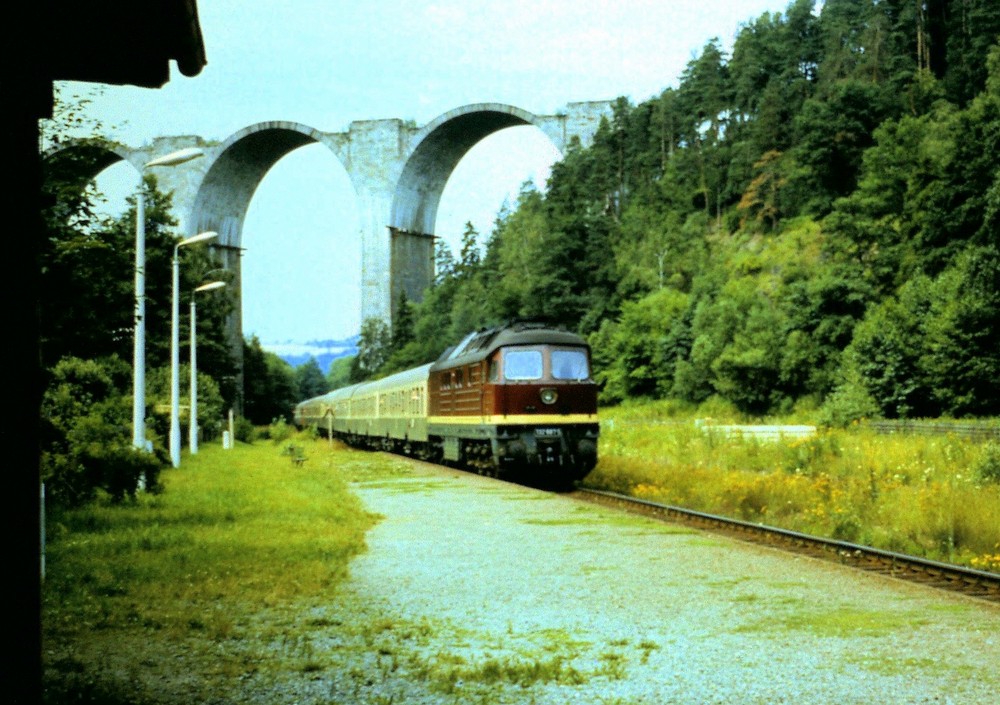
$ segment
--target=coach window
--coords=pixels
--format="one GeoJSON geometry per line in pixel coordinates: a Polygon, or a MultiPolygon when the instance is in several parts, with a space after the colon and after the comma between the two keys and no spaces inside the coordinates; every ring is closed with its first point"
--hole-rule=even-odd
{"type": "Polygon", "coordinates": [[[458,389],[464,386],[464,369],[459,369],[454,373],[455,377],[455,385],[458,389]]]}
{"type": "Polygon", "coordinates": [[[541,379],[543,372],[543,359],[541,350],[507,350],[504,355],[504,375],[506,380],[515,381],[532,380],[541,379]]]}
{"type": "Polygon", "coordinates": [[[488,368],[488,378],[491,383],[495,383],[499,381],[499,367],[498,362],[496,358],[489,359],[488,368]]]}

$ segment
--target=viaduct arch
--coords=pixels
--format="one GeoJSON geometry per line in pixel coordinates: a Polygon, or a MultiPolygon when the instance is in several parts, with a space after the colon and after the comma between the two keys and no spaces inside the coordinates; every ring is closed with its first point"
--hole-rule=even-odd
{"type": "Polygon", "coordinates": [[[181,235],[188,236],[204,230],[217,230],[220,238],[211,245],[221,254],[222,265],[233,273],[237,303],[229,331],[236,351],[242,352],[242,306],[240,264],[243,224],[252,196],[270,168],[291,151],[314,142],[326,146],[338,159],[353,186],[358,207],[362,260],[362,319],[376,317],[390,322],[400,291],[416,302],[433,280],[434,230],[437,211],[445,185],[460,160],[478,142],[496,132],[512,126],[531,125],[542,131],[562,154],[575,138],[585,147],[591,143],[602,118],[612,117],[611,101],[573,102],[554,115],[537,115],[517,107],[496,103],[471,104],[451,110],[422,126],[398,119],[354,121],[344,132],[324,132],[300,123],[281,121],[265,122],[247,126],[218,144],[196,136],[159,137],[145,147],[89,142],[69,148],[93,150],[93,173],[81,175],[90,178],[117,161],[128,161],[140,172],[147,161],[182,148],[199,147],[206,157],[155,172],[162,190],[171,192],[181,235]]]}

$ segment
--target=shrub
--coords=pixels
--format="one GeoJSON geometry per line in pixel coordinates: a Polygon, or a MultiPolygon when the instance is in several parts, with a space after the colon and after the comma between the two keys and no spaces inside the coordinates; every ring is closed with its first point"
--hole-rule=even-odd
{"type": "Polygon", "coordinates": [[[278,418],[273,420],[268,429],[268,436],[275,444],[283,442],[292,436],[295,430],[284,418],[278,418]]]}
{"type": "Polygon", "coordinates": [[[52,380],[43,397],[42,410],[43,439],[40,465],[48,496],[55,505],[69,507],[82,505],[94,499],[99,491],[106,492],[114,502],[133,496],[142,485],[151,490],[158,490],[158,475],[166,460],[165,456],[136,450],[131,446],[131,397],[119,390],[128,388],[129,369],[120,359],[88,360],[67,357],[52,370],[52,380]]]}
{"type": "Polygon", "coordinates": [[[257,439],[257,432],[254,426],[250,420],[240,415],[234,421],[234,432],[235,440],[249,444],[251,444],[257,439]]]}
{"type": "Polygon", "coordinates": [[[850,381],[841,385],[828,397],[819,414],[819,424],[827,426],[845,428],[851,424],[862,419],[875,417],[879,415],[879,408],[877,403],[861,383],[854,381],[850,381]]]}
{"type": "Polygon", "coordinates": [[[973,474],[981,481],[992,483],[1000,484],[1000,443],[994,441],[990,441],[984,445],[982,452],[972,467],[973,474]]]}

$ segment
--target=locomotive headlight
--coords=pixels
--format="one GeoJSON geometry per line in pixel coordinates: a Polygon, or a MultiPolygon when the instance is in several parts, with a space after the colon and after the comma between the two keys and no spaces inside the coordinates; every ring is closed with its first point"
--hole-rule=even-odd
{"type": "Polygon", "coordinates": [[[541,390],[540,395],[542,402],[548,405],[554,404],[558,398],[558,394],[556,390],[550,388],[546,388],[541,390]]]}

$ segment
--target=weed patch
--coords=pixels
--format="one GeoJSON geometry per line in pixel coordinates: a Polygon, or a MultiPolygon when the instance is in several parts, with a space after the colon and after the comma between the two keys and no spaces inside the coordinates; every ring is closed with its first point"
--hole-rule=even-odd
{"type": "Polygon", "coordinates": [[[914,628],[928,623],[926,618],[916,613],[910,614],[891,613],[850,608],[843,608],[826,611],[818,611],[811,607],[791,613],[781,618],[755,622],[737,627],[734,631],[739,633],[758,632],[777,632],[794,631],[805,632],[818,637],[833,638],[872,637],[884,637],[899,632],[905,633],[914,628]]]}
{"type": "Polygon", "coordinates": [[[632,405],[604,412],[599,464],[586,480],[587,486],[627,494],[648,500],[917,555],[993,571],[1000,570],[1000,484],[994,481],[998,455],[995,442],[974,441],[952,436],[881,435],[860,427],[823,431],[812,437],[767,441],[737,436],[720,438],[680,419],[654,424],[641,422],[644,412],[654,419],[658,405],[632,405]]]}

